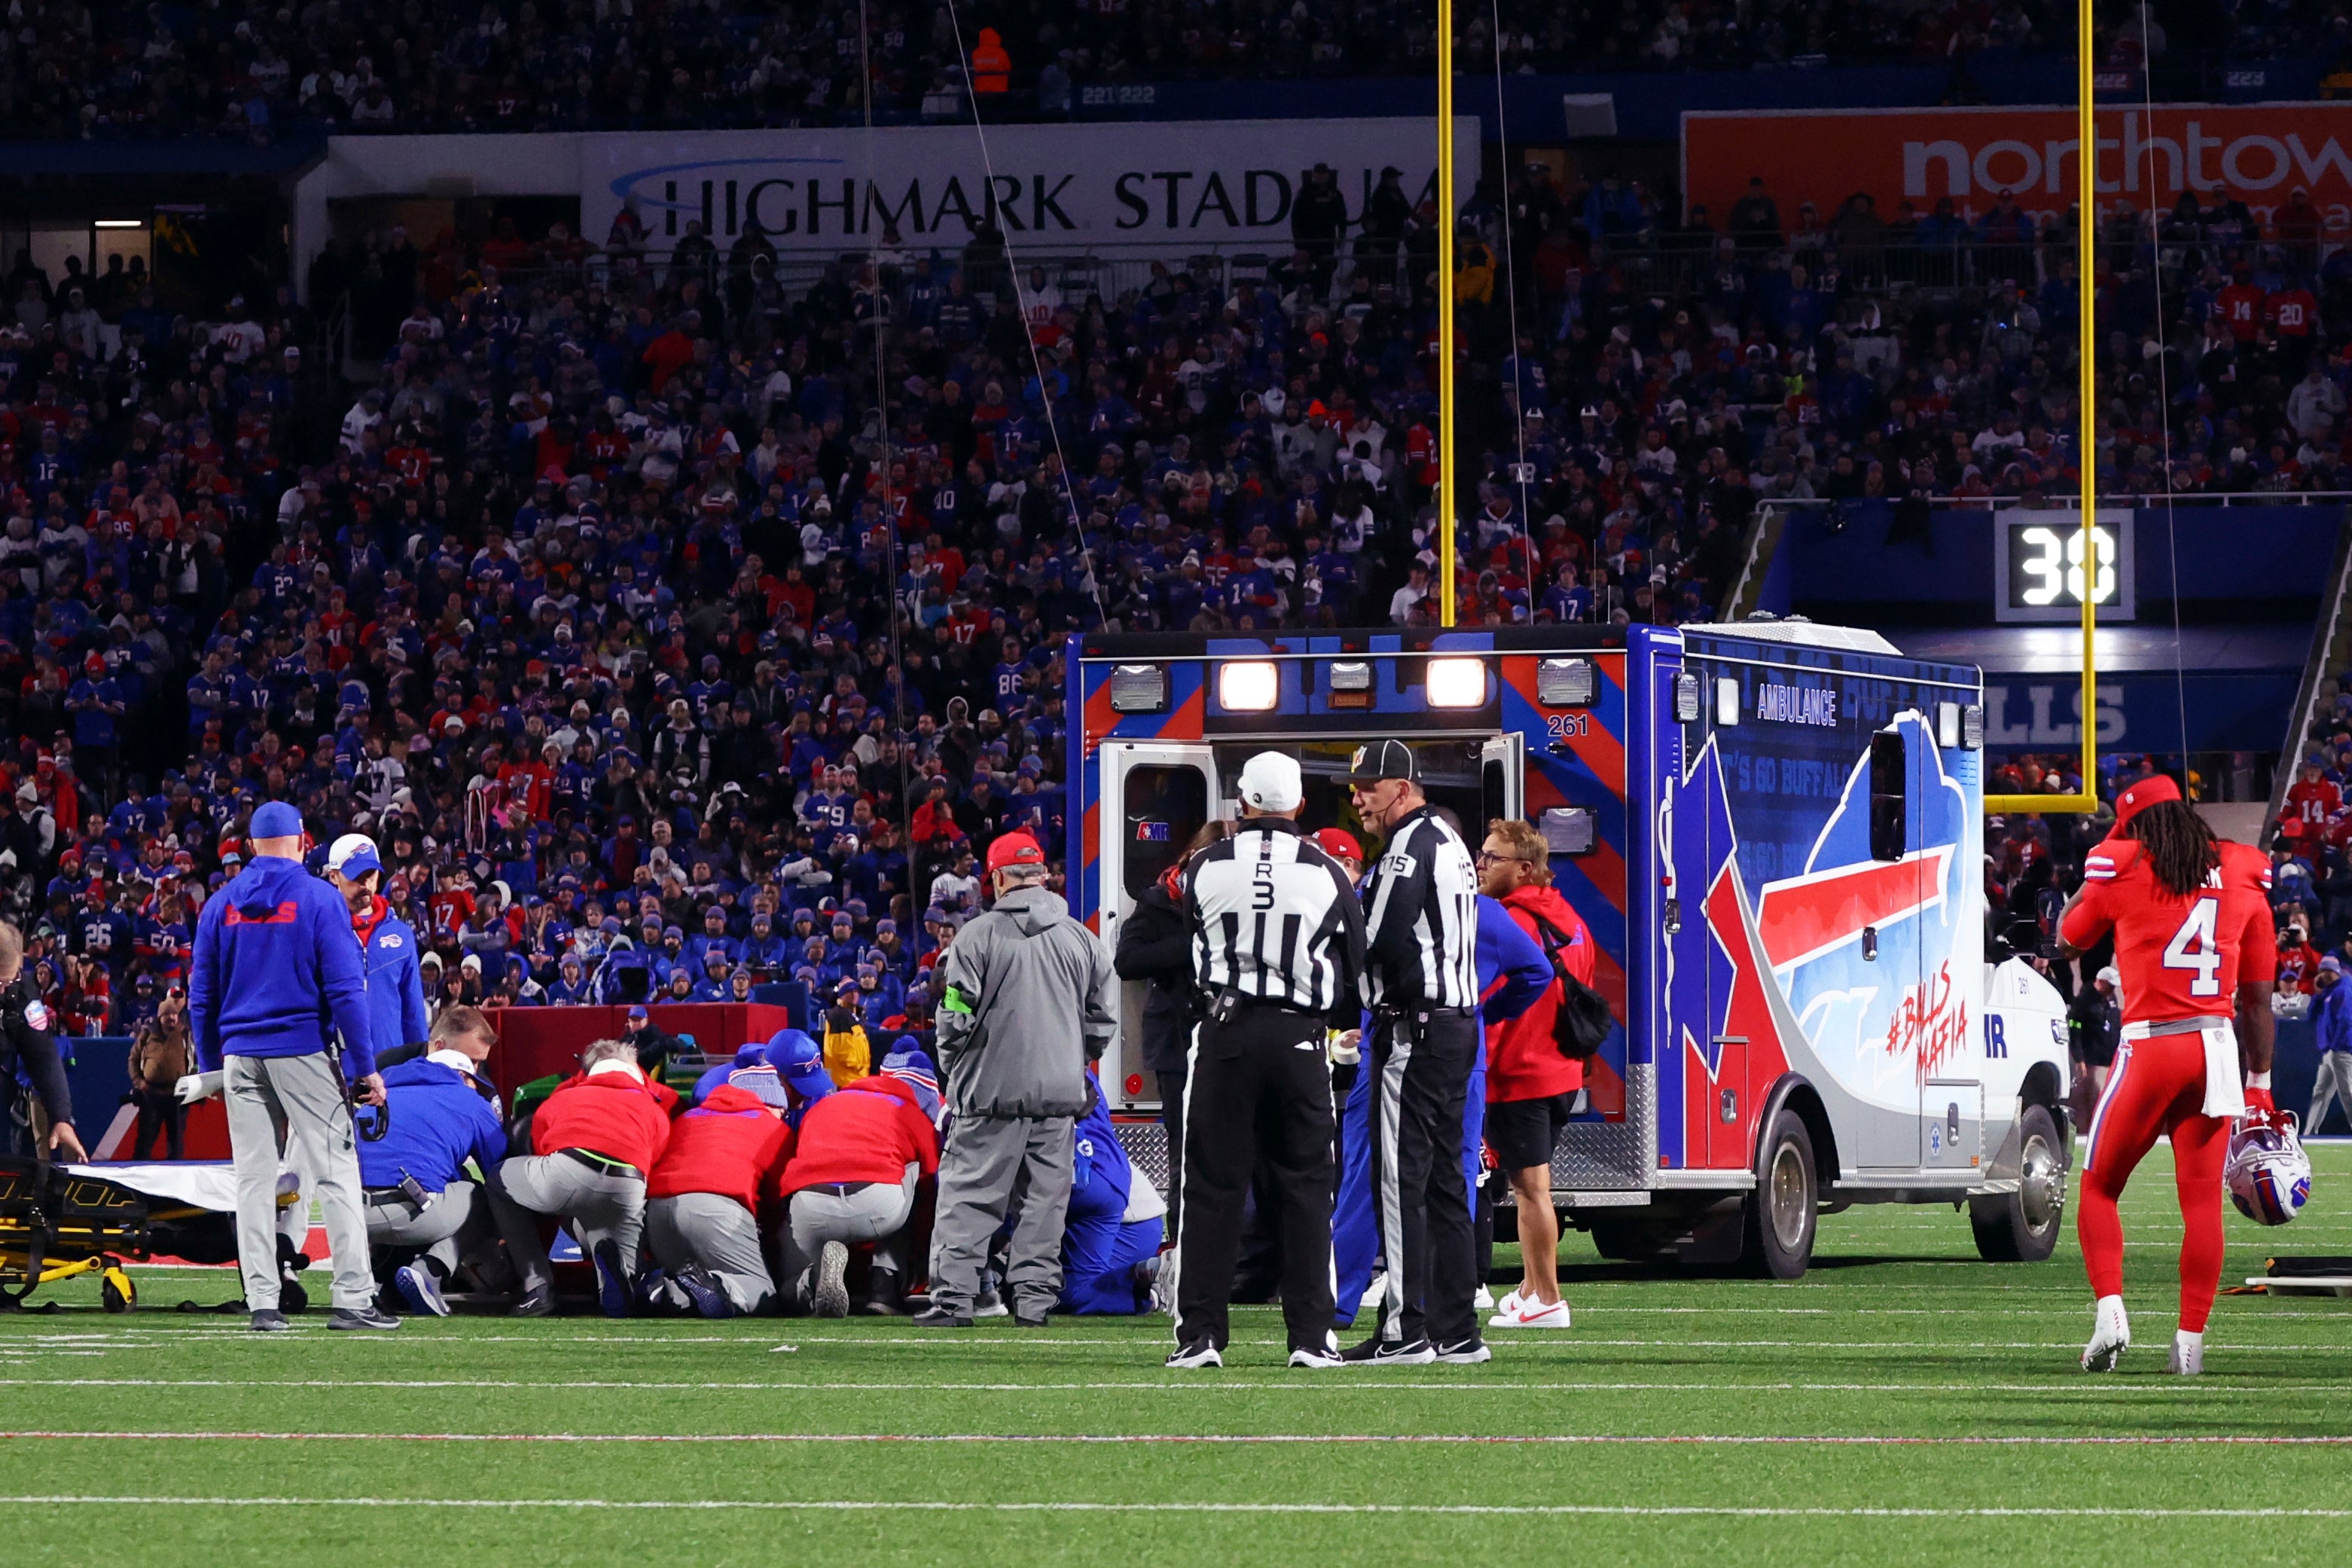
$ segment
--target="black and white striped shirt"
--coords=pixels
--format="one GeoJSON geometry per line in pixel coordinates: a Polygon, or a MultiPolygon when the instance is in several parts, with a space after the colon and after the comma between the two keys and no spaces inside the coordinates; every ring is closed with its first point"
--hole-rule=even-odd
{"type": "Polygon", "coordinates": [[[1369,958],[1364,973],[1363,995],[1368,1007],[1474,1008],[1479,1001],[1475,968],[1477,877],[1462,837],[1426,805],[1396,825],[1370,874],[1365,890],[1369,958]]]}
{"type": "Polygon", "coordinates": [[[1196,984],[1212,994],[1232,987],[1246,997],[1302,1012],[1332,1015],[1338,1027],[1354,1027],[1359,1009],[1357,988],[1364,962],[1365,940],[1361,909],[1341,867],[1286,817],[1246,817],[1234,836],[1201,852],[1188,867],[1186,901],[1196,984]]]}

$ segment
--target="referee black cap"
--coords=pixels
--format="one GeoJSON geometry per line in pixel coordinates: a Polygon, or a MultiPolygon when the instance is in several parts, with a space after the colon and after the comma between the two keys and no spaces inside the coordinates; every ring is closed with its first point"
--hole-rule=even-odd
{"type": "Polygon", "coordinates": [[[1354,752],[1345,780],[1350,784],[1362,784],[1392,779],[1412,781],[1416,776],[1412,752],[1404,742],[1391,738],[1370,742],[1360,747],[1354,752]]]}

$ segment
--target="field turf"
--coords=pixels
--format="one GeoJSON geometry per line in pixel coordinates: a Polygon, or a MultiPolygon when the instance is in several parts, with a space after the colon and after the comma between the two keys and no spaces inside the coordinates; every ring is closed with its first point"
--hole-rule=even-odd
{"type": "MultiPolygon", "coordinates": [[[[2049,1265],[1998,1268],[1977,1262],[1965,1220],[1947,1208],[1863,1209],[1824,1219],[1815,1270],[1795,1285],[1633,1274],[1570,1240],[1565,1261],[1576,1329],[1535,1339],[1497,1332],[1489,1366],[1315,1373],[1286,1372],[1275,1309],[1243,1309],[1223,1373],[1164,1373],[1165,1319],[925,1334],[902,1321],[413,1321],[395,1335],[330,1335],[315,1312],[284,1336],[250,1336],[236,1319],[170,1310],[236,1292],[227,1271],[141,1270],[142,1310],[107,1318],[80,1283],[54,1291],[68,1310],[0,1321],[0,1511],[10,1563],[1948,1563],[2013,1556],[2071,1565],[2343,1561],[2352,1531],[2352,1300],[2223,1298],[2210,1333],[2206,1379],[2166,1378],[2174,1290],[2172,1188],[2160,1148],[2126,1201],[2136,1345],[2118,1377],[2074,1370],[2090,1314],[2073,1237],[2049,1265]]],[[[2352,1255],[2352,1146],[2318,1146],[2315,1202],[2289,1231],[2263,1232],[2231,1215],[2226,1285],[2259,1271],[2272,1247],[2352,1255]]]]}

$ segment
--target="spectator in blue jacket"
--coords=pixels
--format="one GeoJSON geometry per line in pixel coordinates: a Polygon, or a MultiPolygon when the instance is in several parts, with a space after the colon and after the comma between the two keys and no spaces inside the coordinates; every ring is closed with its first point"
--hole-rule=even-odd
{"type": "Polygon", "coordinates": [[[2317,1134],[2335,1100],[2341,1097],[2347,1117],[2352,1117],[2352,985],[2344,981],[2341,961],[2333,954],[2321,958],[2316,977],[2317,1001],[2311,1016],[2315,1027],[2318,1052],[2313,1098],[2301,1129],[2305,1136],[2317,1134]]]}
{"type": "Polygon", "coordinates": [[[373,1025],[372,1046],[379,1068],[403,1063],[424,1053],[430,1026],[421,975],[418,941],[412,926],[390,911],[386,900],[376,893],[382,869],[376,845],[363,834],[352,833],[337,839],[327,854],[327,878],[342,895],[363,952],[369,1010],[373,1025]]]}
{"type": "Polygon", "coordinates": [[[447,1008],[433,1026],[428,1055],[395,1065],[384,1074],[387,1121],[381,1139],[358,1142],[369,1239],[380,1268],[389,1268],[390,1282],[413,1310],[441,1316],[449,1314],[442,1289],[462,1259],[493,1239],[496,1232],[478,1181],[467,1173],[469,1161],[483,1178],[505,1157],[507,1141],[494,1091],[481,1068],[496,1040],[492,1026],[481,1010],[463,1005],[447,1008]]]}
{"type": "Polygon", "coordinates": [[[396,1329],[398,1320],[376,1310],[350,1107],[330,1047],[339,1033],[360,1100],[381,1105],[385,1089],[374,1065],[362,955],[343,899],[300,867],[302,819],[293,805],[270,801],[253,812],[248,832],[253,860],[203,910],[189,982],[191,1026],[203,1072],[223,1071],[236,1182],[239,1256],[251,1325],[258,1332],[287,1328],[279,1305],[277,1191],[283,1141],[289,1138],[323,1205],[333,1270],[331,1328],[396,1329]]]}

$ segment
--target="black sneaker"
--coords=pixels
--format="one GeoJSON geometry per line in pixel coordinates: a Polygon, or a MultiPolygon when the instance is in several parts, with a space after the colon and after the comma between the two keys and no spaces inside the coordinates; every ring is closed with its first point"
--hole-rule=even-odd
{"type": "Polygon", "coordinates": [[[401,1320],[370,1306],[362,1309],[335,1309],[331,1310],[328,1326],[331,1331],[394,1331],[401,1327],[401,1320]]]}
{"type": "Polygon", "coordinates": [[[266,1309],[251,1312],[249,1320],[249,1327],[252,1331],[260,1332],[287,1331],[290,1327],[284,1313],[275,1309],[266,1309]]]}
{"type": "Polygon", "coordinates": [[[974,1319],[969,1312],[960,1311],[944,1305],[934,1305],[910,1319],[912,1325],[920,1328],[950,1329],[968,1329],[974,1326],[974,1319]]]}
{"type": "Polygon", "coordinates": [[[897,1272],[877,1268],[871,1271],[867,1295],[857,1310],[863,1314],[877,1316],[898,1316],[904,1311],[902,1284],[897,1272]]]}
{"type": "Polygon", "coordinates": [[[1212,1342],[1202,1340],[1181,1346],[1170,1354],[1164,1364],[1168,1368],[1187,1370],[1209,1368],[1222,1368],[1223,1363],[1220,1351],[1212,1342]]]}
{"type": "Polygon", "coordinates": [[[838,1319],[846,1317],[850,1308],[845,1279],[849,1255],[846,1245],[835,1239],[823,1244],[812,1280],[811,1298],[814,1315],[820,1318],[838,1319]]]}
{"type": "Polygon", "coordinates": [[[1039,1305],[1018,1304],[1011,1316],[1013,1326],[1025,1329],[1043,1329],[1048,1326],[1049,1307],[1039,1305]]]}
{"type": "Polygon", "coordinates": [[[508,1314],[515,1318],[542,1318],[553,1314],[554,1307],[551,1289],[540,1289],[526,1290],[508,1314]]]}
{"type": "Polygon", "coordinates": [[[1475,1337],[1435,1347],[1434,1361],[1439,1363],[1462,1365],[1484,1363],[1492,1360],[1492,1351],[1481,1341],[1475,1337]]]}
{"type": "Polygon", "coordinates": [[[1436,1361],[1436,1352],[1425,1338],[1390,1340],[1374,1336],[1341,1353],[1341,1362],[1352,1366],[1425,1365],[1436,1361]]]}

